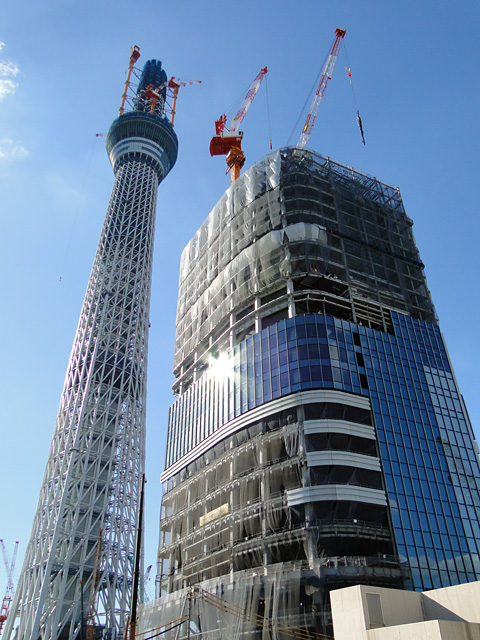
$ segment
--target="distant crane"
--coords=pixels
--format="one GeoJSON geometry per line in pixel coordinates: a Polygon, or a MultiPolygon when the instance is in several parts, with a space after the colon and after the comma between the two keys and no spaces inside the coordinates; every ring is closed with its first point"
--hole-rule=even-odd
{"type": "Polygon", "coordinates": [[[186,86],[194,84],[201,84],[201,80],[197,81],[181,82],[173,77],[168,81],[168,87],[173,90],[173,97],[171,113],[171,123],[173,127],[174,122],[174,118],[176,111],[176,104],[179,88],[182,86],[186,86]]]}
{"type": "Polygon", "coordinates": [[[241,148],[241,144],[243,137],[243,132],[238,130],[256,94],[265,75],[268,71],[267,67],[263,67],[260,71],[252,83],[237,113],[231,122],[229,128],[226,127],[227,117],[225,114],[215,121],[215,125],[216,135],[211,139],[210,146],[210,152],[211,156],[218,155],[226,155],[227,169],[227,173],[231,170],[231,181],[232,183],[239,177],[241,169],[245,163],[245,155],[241,148]]]}
{"type": "Polygon", "coordinates": [[[12,560],[13,561],[9,562],[5,545],[3,539],[0,539],[0,544],[2,548],[2,552],[7,575],[7,583],[6,592],[0,610],[0,635],[4,624],[7,619],[14,593],[13,572],[15,564],[19,541],[15,542],[12,560]]]}
{"type": "Polygon", "coordinates": [[[168,88],[172,89],[173,96],[170,121],[173,127],[174,123],[174,119],[176,111],[176,105],[179,89],[181,87],[196,84],[201,84],[202,80],[196,81],[182,82],[172,77],[172,78],[155,89],[152,84],[148,86],[144,97],[150,100],[150,110],[153,114],[157,103],[161,96],[162,89],[168,88]]]}
{"type": "Polygon", "coordinates": [[[149,565],[146,571],[141,579],[140,586],[140,602],[144,603],[148,601],[151,597],[147,591],[147,585],[150,579],[150,575],[153,565],[149,565]]]}
{"type": "Polygon", "coordinates": [[[335,32],[335,38],[323,70],[318,87],[312,102],[306,121],[299,139],[297,143],[297,148],[304,148],[309,140],[317,115],[318,111],[326,90],[328,83],[332,76],[336,61],[337,61],[340,45],[347,31],[337,28],[335,32]]]}

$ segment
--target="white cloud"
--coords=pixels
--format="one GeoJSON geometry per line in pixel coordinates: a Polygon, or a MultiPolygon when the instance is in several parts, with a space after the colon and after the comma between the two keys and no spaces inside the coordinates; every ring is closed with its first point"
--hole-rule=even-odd
{"type": "MultiPolygon", "coordinates": [[[[0,102],[5,96],[14,94],[19,84],[14,79],[19,72],[18,65],[12,62],[0,62],[0,102]]],[[[5,44],[0,41],[0,52],[4,48],[5,44]]]]}
{"type": "Polygon", "coordinates": [[[28,154],[28,150],[18,143],[13,140],[6,138],[2,138],[4,139],[0,139],[0,162],[2,161],[23,160],[28,154]]]}

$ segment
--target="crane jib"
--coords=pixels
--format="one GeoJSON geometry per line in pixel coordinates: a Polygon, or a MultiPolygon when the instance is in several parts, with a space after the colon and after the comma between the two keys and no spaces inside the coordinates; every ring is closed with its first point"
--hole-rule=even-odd
{"type": "Polygon", "coordinates": [[[340,45],[347,31],[337,28],[335,32],[335,38],[325,65],[315,94],[304,126],[296,147],[305,147],[308,141],[312,131],[321,102],[325,93],[328,82],[331,79],[339,51],[340,45]]]}

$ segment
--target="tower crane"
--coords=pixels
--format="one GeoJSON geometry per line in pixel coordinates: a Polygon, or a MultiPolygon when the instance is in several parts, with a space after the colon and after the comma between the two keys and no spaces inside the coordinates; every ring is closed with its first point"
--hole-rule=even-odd
{"type": "MultiPolygon", "coordinates": [[[[173,96],[170,121],[173,127],[176,109],[176,105],[179,89],[180,87],[195,84],[200,84],[201,81],[182,82],[176,79],[172,75],[172,78],[155,89],[154,85],[149,85],[145,91],[144,98],[148,99],[150,103],[150,112],[153,114],[160,97],[166,97],[161,92],[168,87],[172,90],[173,96]]],[[[128,69],[121,104],[118,115],[123,115],[130,85],[131,75],[140,56],[140,49],[136,44],[131,50],[128,69]]],[[[105,134],[97,134],[97,136],[101,136],[105,134]]]]}
{"type": "Polygon", "coordinates": [[[178,94],[179,88],[183,86],[188,86],[194,84],[201,84],[201,80],[197,81],[181,82],[173,77],[168,81],[168,86],[173,92],[173,96],[171,112],[171,118],[170,120],[173,127],[176,110],[176,105],[178,94]]]}
{"type": "Polygon", "coordinates": [[[130,83],[131,76],[134,66],[136,62],[140,56],[140,48],[136,45],[133,47],[131,47],[131,55],[129,61],[129,66],[126,80],[124,88],[124,92],[122,96],[121,105],[119,111],[119,115],[122,115],[124,111],[125,103],[127,96],[130,83]]]}
{"type": "Polygon", "coordinates": [[[239,177],[241,169],[245,163],[245,155],[241,148],[241,144],[243,137],[243,132],[238,130],[259,88],[264,76],[268,71],[267,67],[263,67],[260,71],[250,86],[240,107],[237,113],[232,120],[228,128],[226,125],[227,117],[224,113],[215,123],[216,135],[211,138],[210,145],[210,152],[211,156],[218,155],[226,155],[227,169],[227,173],[231,170],[231,181],[232,183],[239,177]]]}
{"type": "Polygon", "coordinates": [[[318,112],[321,103],[325,93],[328,83],[332,76],[336,61],[337,61],[340,45],[347,31],[337,28],[335,32],[335,38],[321,75],[320,81],[309,111],[306,121],[299,139],[297,143],[297,148],[304,148],[309,140],[318,112]]]}
{"type": "Polygon", "coordinates": [[[3,539],[0,539],[0,543],[2,550],[3,558],[7,574],[7,583],[6,592],[1,605],[0,614],[0,635],[4,624],[7,619],[14,593],[13,572],[15,564],[19,541],[16,541],[15,544],[11,563],[9,562],[5,545],[3,539]]]}
{"type": "Polygon", "coordinates": [[[146,602],[151,598],[147,592],[147,585],[150,579],[150,575],[153,565],[149,565],[140,582],[140,602],[146,602]]]}
{"type": "Polygon", "coordinates": [[[172,90],[173,96],[170,121],[173,127],[174,123],[174,119],[176,111],[176,105],[179,89],[181,87],[196,84],[201,84],[202,80],[196,81],[182,82],[176,79],[172,75],[172,78],[155,89],[153,85],[149,85],[145,93],[145,98],[150,99],[150,110],[153,114],[156,105],[161,96],[162,90],[168,87],[172,90]]]}

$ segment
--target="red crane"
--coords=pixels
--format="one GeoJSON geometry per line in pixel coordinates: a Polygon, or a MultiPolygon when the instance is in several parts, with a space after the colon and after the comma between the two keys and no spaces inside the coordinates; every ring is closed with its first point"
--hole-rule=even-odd
{"type": "Polygon", "coordinates": [[[136,45],[133,47],[131,47],[131,54],[129,62],[129,66],[123,94],[121,104],[119,111],[119,115],[123,115],[125,103],[127,97],[130,81],[131,76],[134,66],[136,62],[140,56],[140,48],[136,45]]]}
{"type": "Polygon", "coordinates": [[[6,592],[0,610],[0,635],[4,624],[7,619],[14,593],[13,574],[19,542],[16,540],[12,560],[13,561],[9,562],[5,545],[3,539],[0,539],[0,543],[2,548],[2,552],[7,575],[7,583],[6,592]]]}
{"type": "Polygon", "coordinates": [[[179,88],[182,86],[188,86],[194,84],[201,84],[202,81],[197,81],[181,82],[173,77],[168,81],[168,87],[173,90],[173,97],[171,113],[171,118],[170,120],[173,127],[176,110],[176,105],[178,94],[179,88]]]}
{"type": "MultiPolygon", "coordinates": [[[[161,91],[166,87],[172,89],[173,99],[170,122],[173,126],[177,99],[180,87],[195,84],[201,84],[201,81],[180,82],[173,77],[155,89],[153,85],[148,86],[145,93],[145,97],[150,101],[150,110],[153,113],[160,96],[161,91]]],[[[119,116],[123,114],[129,90],[131,77],[135,64],[140,56],[140,48],[136,45],[131,48],[131,53],[125,86],[119,111],[119,116]]],[[[97,134],[97,136],[101,136],[105,134],[97,134]]]]}
{"type": "Polygon", "coordinates": [[[145,93],[145,97],[150,101],[150,109],[151,113],[154,113],[155,107],[160,98],[161,92],[165,87],[167,87],[172,90],[172,97],[173,95],[170,120],[173,127],[174,123],[174,119],[176,111],[176,106],[179,88],[183,86],[187,86],[195,84],[201,84],[202,81],[195,81],[183,82],[173,77],[155,89],[153,85],[149,85],[145,93]]]}
{"type": "Polygon", "coordinates": [[[241,144],[244,133],[238,130],[259,88],[264,76],[268,71],[267,67],[263,67],[260,71],[252,83],[237,113],[231,122],[229,128],[226,127],[227,117],[225,114],[215,121],[215,125],[216,135],[211,139],[210,146],[210,152],[211,156],[218,155],[226,155],[226,160],[228,167],[226,172],[231,171],[231,181],[232,183],[239,177],[241,169],[245,163],[245,156],[241,148],[241,144]]]}
{"type": "Polygon", "coordinates": [[[323,70],[320,81],[309,111],[306,121],[299,139],[297,143],[297,148],[302,148],[306,146],[312,131],[317,115],[321,103],[326,90],[327,85],[332,76],[336,61],[337,61],[340,45],[347,31],[337,28],[335,32],[335,38],[323,70]]]}

